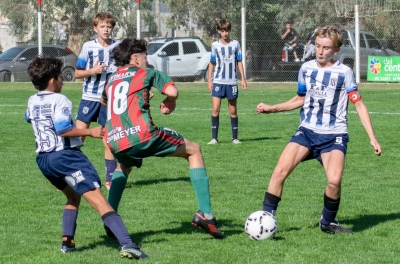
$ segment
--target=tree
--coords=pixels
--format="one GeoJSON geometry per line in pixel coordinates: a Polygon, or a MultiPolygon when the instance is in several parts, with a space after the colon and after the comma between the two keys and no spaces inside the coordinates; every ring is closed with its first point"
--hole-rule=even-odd
{"type": "MultiPolygon", "coordinates": [[[[92,1],[82,0],[47,0],[42,2],[43,23],[42,28],[43,43],[59,43],[63,41],[76,53],[78,53],[82,43],[94,37],[92,22],[92,17],[97,13],[101,11],[106,11],[111,13],[117,18],[117,25],[114,31],[115,36],[119,31],[121,38],[127,37],[136,37],[136,12],[137,4],[135,0],[96,0],[92,1]],[[66,36],[64,40],[60,39],[59,26],[65,29],[66,36]]],[[[0,0],[0,7],[1,12],[10,22],[10,26],[14,35],[21,41],[27,32],[32,32],[29,42],[37,43],[38,39],[37,34],[37,0],[18,0],[18,5],[11,1],[0,0]]],[[[141,1],[141,10],[143,10],[141,17],[145,27],[147,26],[149,30],[157,32],[154,20],[154,16],[151,11],[151,1],[141,1]]]]}

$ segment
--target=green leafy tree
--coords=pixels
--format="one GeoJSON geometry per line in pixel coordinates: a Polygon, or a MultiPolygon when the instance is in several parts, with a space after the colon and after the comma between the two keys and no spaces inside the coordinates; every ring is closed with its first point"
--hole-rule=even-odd
{"type": "MultiPolygon", "coordinates": [[[[111,12],[116,18],[117,25],[114,31],[114,37],[136,37],[136,16],[137,4],[135,0],[97,0],[93,1],[81,0],[47,0],[42,2],[42,33],[43,43],[59,43],[63,41],[76,53],[78,53],[82,43],[94,37],[94,33],[92,23],[92,19],[95,14],[101,11],[111,12]],[[59,31],[60,27],[65,30],[66,35],[64,39],[60,39],[59,31]],[[116,35],[120,32],[120,36],[116,35]]],[[[37,43],[38,39],[37,26],[37,0],[18,0],[17,4],[12,1],[0,0],[0,10],[2,15],[9,19],[13,33],[21,42],[28,31],[32,33],[29,42],[37,43]]],[[[141,20],[145,22],[142,28],[147,27],[153,32],[157,32],[157,27],[154,21],[154,15],[151,11],[151,1],[141,1],[141,20]]]]}

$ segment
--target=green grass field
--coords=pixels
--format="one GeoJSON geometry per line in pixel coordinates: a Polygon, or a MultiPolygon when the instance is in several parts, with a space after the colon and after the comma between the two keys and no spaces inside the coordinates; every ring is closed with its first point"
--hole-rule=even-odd
{"type": "MultiPolygon", "coordinates": [[[[256,115],[255,108],[259,102],[275,103],[290,99],[296,92],[296,84],[249,84],[246,91],[241,90],[238,102],[240,146],[230,143],[230,124],[226,99],[221,106],[219,144],[214,146],[206,145],[210,139],[211,99],[205,83],[177,83],[180,93],[176,110],[172,115],[164,116],[159,113],[158,105],[164,97],[156,92],[153,101],[153,118],[156,124],[173,128],[189,139],[201,143],[210,179],[213,211],[226,238],[218,241],[189,224],[197,206],[194,191],[188,176],[188,166],[185,160],[176,158],[147,158],[142,168],[131,173],[119,210],[133,239],[151,257],[140,262],[153,263],[360,263],[397,263],[400,246],[400,187],[398,139],[400,112],[397,104],[400,100],[399,84],[360,84],[360,91],[369,109],[376,133],[383,150],[382,157],[376,157],[353,106],[349,107],[349,131],[350,139],[343,182],[342,202],[337,219],[346,227],[353,229],[355,235],[341,235],[331,236],[321,232],[318,226],[326,180],[322,166],[315,160],[300,164],[288,179],[277,215],[279,230],[274,240],[252,241],[245,235],[243,226],[246,218],[252,212],[260,209],[269,178],[281,152],[299,124],[298,111],[268,115],[256,115]]],[[[120,263],[130,261],[119,258],[117,242],[109,239],[105,236],[101,219],[85,200],[82,204],[79,213],[76,237],[77,253],[65,255],[59,253],[61,234],[61,214],[66,198],[49,184],[41,174],[35,162],[34,140],[31,126],[24,119],[27,100],[36,90],[28,83],[0,83],[0,117],[2,121],[0,132],[0,263],[120,263]]],[[[98,139],[88,138],[83,150],[95,166],[104,182],[104,164],[102,144],[98,139]]],[[[73,101],[75,113],[81,96],[81,83],[65,84],[62,92],[73,101]]]]}

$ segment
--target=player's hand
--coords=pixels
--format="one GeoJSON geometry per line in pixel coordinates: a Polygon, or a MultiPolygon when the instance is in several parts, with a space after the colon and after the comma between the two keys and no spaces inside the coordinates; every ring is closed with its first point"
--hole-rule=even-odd
{"type": "Polygon", "coordinates": [[[100,74],[102,73],[104,68],[108,67],[108,65],[102,65],[99,60],[94,64],[94,65],[92,69],[91,69],[94,75],[95,74],[100,74]]]}
{"type": "Polygon", "coordinates": [[[104,134],[104,128],[99,126],[100,127],[90,128],[90,136],[94,138],[103,138],[104,134]]]}
{"type": "Polygon", "coordinates": [[[246,90],[247,88],[247,84],[246,80],[243,80],[241,81],[242,89],[246,90]]]}
{"type": "Polygon", "coordinates": [[[176,101],[171,101],[167,98],[163,100],[160,105],[160,109],[161,113],[167,115],[171,113],[175,110],[176,106],[176,101]]]}
{"type": "Polygon", "coordinates": [[[211,94],[212,92],[213,85],[212,82],[210,83],[209,81],[208,86],[208,90],[211,94]]]}
{"type": "Polygon", "coordinates": [[[375,140],[371,140],[370,143],[373,148],[374,148],[375,154],[375,155],[380,156],[382,151],[381,148],[380,144],[375,140]]]}
{"type": "Polygon", "coordinates": [[[154,93],[150,92],[149,93],[149,97],[150,101],[154,96],[154,93]]]}
{"type": "Polygon", "coordinates": [[[256,112],[259,114],[263,113],[268,114],[272,112],[272,108],[271,106],[264,103],[259,103],[261,104],[258,104],[256,108],[256,112]]]}

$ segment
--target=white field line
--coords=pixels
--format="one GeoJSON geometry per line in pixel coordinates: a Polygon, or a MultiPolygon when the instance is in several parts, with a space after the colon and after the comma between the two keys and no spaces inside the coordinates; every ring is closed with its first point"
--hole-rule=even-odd
{"type": "MultiPolygon", "coordinates": [[[[171,114],[176,115],[181,115],[181,116],[190,114],[191,115],[193,114],[188,112],[199,111],[204,111],[211,112],[211,108],[178,108],[171,114]]],[[[26,107],[26,105],[4,104],[0,104],[0,108],[3,107],[24,107],[24,109],[20,112],[1,112],[0,110],[0,115],[24,115],[26,107]]],[[[400,115],[400,112],[368,112],[372,115],[400,115]]],[[[253,108],[255,109],[245,109],[239,110],[238,114],[244,114],[242,115],[252,114],[256,114],[255,107],[253,108]]],[[[294,110],[292,111],[277,113],[278,114],[287,114],[291,115],[294,114],[298,115],[299,114],[298,110],[294,110]]],[[[357,114],[357,112],[355,111],[350,111],[347,113],[352,114],[357,114]]],[[[226,112],[229,110],[225,109],[221,109],[221,112],[226,112]]],[[[156,109],[155,109],[151,111],[153,112],[158,110],[156,109]]]]}

